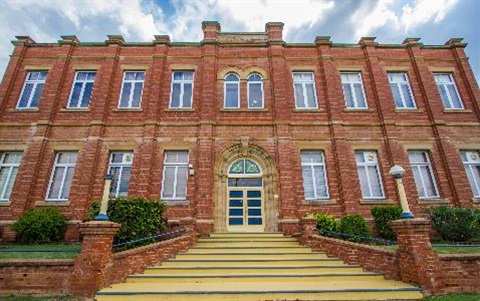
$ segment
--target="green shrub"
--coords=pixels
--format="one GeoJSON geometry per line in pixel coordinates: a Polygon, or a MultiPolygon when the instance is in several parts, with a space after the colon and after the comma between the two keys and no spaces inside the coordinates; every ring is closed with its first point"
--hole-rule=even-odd
{"type": "Polygon", "coordinates": [[[470,208],[451,208],[447,206],[442,206],[431,209],[430,214],[433,226],[442,238],[444,241],[461,242],[466,242],[476,238],[480,232],[480,227],[477,219],[478,217],[474,209],[470,208]]]}
{"type": "Polygon", "coordinates": [[[312,214],[314,218],[315,217],[317,221],[317,228],[321,234],[323,234],[329,237],[329,233],[322,232],[325,231],[337,231],[338,224],[334,217],[331,215],[324,213],[320,212],[312,214]]]}
{"type": "Polygon", "coordinates": [[[46,207],[48,208],[30,209],[23,214],[12,226],[13,229],[16,233],[16,237],[19,242],[36,244],[56,242],[63,239],[67,221],[66,217],[62,215],[57,207],[46,207]]]}
{"type": "MultiPolygon", "coordinates": [[[[362,236],[367,237],[371,237],[372,235],[370,230],[363,216],[359,215],[347,215],[342,217],[339,223],[338,232],[345,234],[362,236]]],[[[341,237],[344,239],[358,242],[363,240],[361,238],[344,236],[346,237],[341,237]]]]}
{"type": "MultiPolygon", "coordinates": [[[[139,197],[120,197],[109,200],[107,214],[110,220],[122,225],[115,238],[115,243],[129,241],[140,238],[157,235],[163,231],[165,227],[162,217],[165,209],[165,203],[157,200],[153,200],[139,197]]],[[[94,219],[98,214],[100,206],[100,202],[92,202],[88,213],[87,214],[87,219],[94,219]]]]}
{"type": "Polygon", "coordinates": [[[402,211],[401,206],[397,205],[395,206],[376,206],[371,209],[371,211],[374,221],[375,226],[381,237],[390,240],[395,240],[396,238],[395,232],[393,230],[388,224],[391,221],[401,219],[402,211]]]}

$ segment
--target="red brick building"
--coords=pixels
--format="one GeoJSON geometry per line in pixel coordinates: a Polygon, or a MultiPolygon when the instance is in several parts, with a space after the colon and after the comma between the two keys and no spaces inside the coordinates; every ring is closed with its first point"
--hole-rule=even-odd
{"type": "Polygon", "coordinates": [[[182,218],[194,218],[198,232],[237,230],[298,232],[299,218],[312,211],[327,211],[339,217],[345,214],[368,214],[373,205],[398,203],[396,186],[388,171],[394,163],[406,168],[405,184],[408,200],[415,214],[432,205],[480,206],[480,92],[468,62],[461,39],[451,39],[444,45],[423,45],[418,39],[408,38],[401,44],[380,44],[370,37],[362,38],[358,44],[337,44],[320,35],[312,43],[286,43],[282,38],[283,23],[268,23],[264,33],[222,33],[218,22],[203,22],[204,39],[200,42],[186,43],[171,42],[169,36],[157,36],[149,43],[128,43],[120,36],[111,36],[103,43],[83,43],[74,36],[64,36],[56,43],[37,43],[28,37],[18,37],[0,89],[0,217],[3,239],[12,239],[11,225],[28,207],[57,206],[71,220],[67,240],[76,238],[75,224],[84,219],[90,201],[101,198],[105,173],[114,174],[113,195],[133,195],[165,200],[168,204],[167,215],[171,223],[182,218]]]}

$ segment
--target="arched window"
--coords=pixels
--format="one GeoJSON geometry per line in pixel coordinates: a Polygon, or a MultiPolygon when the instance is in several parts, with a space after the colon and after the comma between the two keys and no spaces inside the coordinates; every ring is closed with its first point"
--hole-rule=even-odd
{"type": "Polygon", "coordinates": [[[253,73],[248,76],[247,83],[248,106],[250,108],[263,108],[264,106],[263,83],[263,79],[260,74],[256,73],[253,73]]]}
{"type": "Polygon", "coordinates": [[[261,170],[257,163],[252,160],[248,159],[239,159],[232,164],[229,169],[229,175],[234,176],[247,175],[245,176],[261,175],[261,170]]]}
{"type": "Polygon", "coordinates": [[[227,108],[239,108],[240,106],[239,99],[240,101],[240,80],[238,76],[234,73],[229,73],[225,76],[224,81],[224,107],[227,108]]]}

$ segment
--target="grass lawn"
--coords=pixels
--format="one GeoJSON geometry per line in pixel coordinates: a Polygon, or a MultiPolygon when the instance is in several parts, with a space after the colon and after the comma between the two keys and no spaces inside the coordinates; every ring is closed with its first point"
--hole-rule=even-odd
{"type": "Polygon", "coordinates": [[[480,300],[480,294],[449,294],[449,295],[425,297],[423,300],[428,301],[476,301],[480,300]]]}
{"type": "MultiPolygon", "coordinates": [[[[480,253],[480,247],[463,247],[447,246],[449,247],[441,246],[434,246],[434,249],[437,253],[442,254],[457,254],[476,253],[480,253]]],[[[480,299],[476,299],[479,300],[480,300],[480,299]]]]}
{"type": "Polygon", "coordinates": [[[50,244],[32,245],[10,244],[7,245],[0,245],[0,259],[72,259],[79,253],[80,249],[80,244],[50,244]],[[39,252],[44,250],[48,250],[52,252],[39,252]],[[10,252],[6,252],[2,250],[13,250],[10,252]]]}

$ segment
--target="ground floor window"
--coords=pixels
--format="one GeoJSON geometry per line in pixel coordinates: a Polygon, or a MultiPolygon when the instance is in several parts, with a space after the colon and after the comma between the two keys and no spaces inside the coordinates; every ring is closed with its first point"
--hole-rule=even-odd
{"type": "Polygon", "coordinates": [[[365,199],[384,199],[384,194],[381,175],[379,168],[378,161],[378,156],[376,151],[355,151],[358,174],[361,186],[362,197],[365,199]]]}
{"type": "Polygon", "coordinates": [[[13,187],[18,170],[22,155],[22,152],[1,152],[0,155],[0,201],[8,201],[13,187]]]}
{"type": "Polygon", "coordinates": [[[130,178],[133,158],[133,152],[112,152],[110,155],[108,174],[112,175],[113,177],[112,183],[110,191],[110,196],[112,197],[127,196],[128,192],[130,178]]]}
{"type": "Polygon", "coordinates": [[[301,156],[302,174],[304,191],[306,200],[325,199],[329,197],[328,193],[328,189],[324,155],[322,151],[302,151],[301,156]]]}
{"type": "Polygon", "coordinates": [[[163,200],[186,200],[187,189],[188,167],[188,151],[166,151],[165,154],[163,174],[162,192],[161,195],[163,200]]]}
{"type": "Polygon", "coordinates": [[[71,186],[76,162],[77,158],[77,152],[58,152],[55,154],[55,158],[54,165],[52,171],[48,189],[47,194],[47,200],[52,201],[64,201],[68,200],[68,198],[71,186]]]}
{"type": "Polygon", "coordinates": [[[409,158],[419,198],[421,199],[438,198],[439,196],[432,168],[429,157],[428,152],[424,151],[409,151],[409,158]]]}

